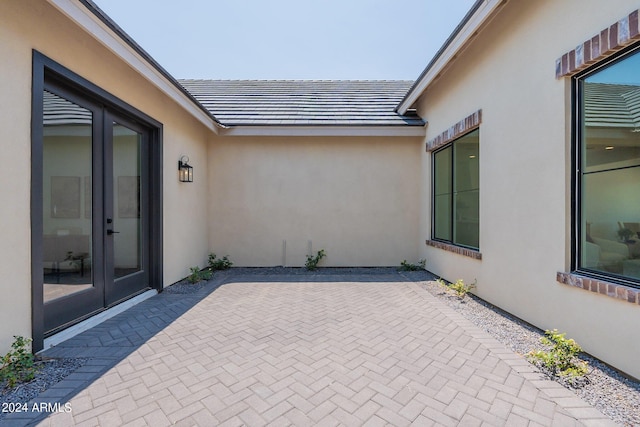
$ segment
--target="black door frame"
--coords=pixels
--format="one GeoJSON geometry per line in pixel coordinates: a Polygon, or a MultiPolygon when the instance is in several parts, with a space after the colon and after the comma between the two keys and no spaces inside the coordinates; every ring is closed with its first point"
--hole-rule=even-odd
{"type": "MultiPolygon", "coordinates": [[[[149,258],[149,284],[152,289],[162,290],[163,276],[162,260],[163,255],[162,212],[163,201],[162,192],[162,124],[141,111],[117,98],[106,91],[42,54],[33,50],[32,89],[31,160],[31,242],[32,328],[33,352],[43,349],[45,333],[44,324],[43,279],[43,224],[42,220],[43,202],[43,94],[45,83],[61,87],[65,90],[75,94],[90,103],[94,103],[136,122],[148,130],[149,139],[148,146],[148,187],[149,195],[148,208],[150,212],[147,231],[149,238],[148,254],[149,258]]],[[[91,312],[91,315],[108,308],[119,300],[91,312]]],[[[83,320],[86,316],[69,323],[65,327],[83,320]]]]}

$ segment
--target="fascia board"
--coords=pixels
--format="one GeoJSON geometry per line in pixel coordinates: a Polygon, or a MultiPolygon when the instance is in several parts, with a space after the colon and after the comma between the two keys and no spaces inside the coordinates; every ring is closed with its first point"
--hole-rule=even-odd
{"type": "Polygon", "coordinates": [[[315,126],[238,126],[228,128],[220,131],[220,136],[365,136],[404,137],[422,137],[426,136],[426,126],[315,126]]]}
{"type": "Polygon", "coordinates": [[[220,125],[211,117],[195,105],[193,101],[181,91],[121,38],[103,22],[83,5],[75,0],[46,0],[85,31],[135,70],[152,84],[169,97],[195,118],[215,133],[219,133],[220,125]]]}
{"type": "Polygon", "coordinates": [[[504,4],[506,0],[480,0],[471,10],[475,9],[469,16],[465,17],[460,27],[444,45],[424,71],[399,105],[396,110],[400,115],[404,115],[413,105],[427,88],[444,68],[456,57],[477,34],[477,33],[493,16],[494,11],[504,4]]]}

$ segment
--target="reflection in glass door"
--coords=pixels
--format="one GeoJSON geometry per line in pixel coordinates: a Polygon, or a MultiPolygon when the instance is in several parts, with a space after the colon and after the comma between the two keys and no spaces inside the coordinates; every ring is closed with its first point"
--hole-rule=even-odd
{"type": "Polygon", "coordinates": [[[100,309],[104,303],[104,271],[100,261],[103,257],[101,232],[96,227],[100,220],[100,197],[94,197],[95,190],[102,181],[96,162],[99,156],[101,114],[98,107],[60,88],[54,92],[47,90],[43,91],[42,167],[42,289],[44,309],[43,316],[45,331],[52,331],[100,309]]]}
{"type": "Polygon", "coordinates": [[[145,167],[143,154],[146,143],[144,132],[133,123],[128,123],[123,117],[113,120],[113,115],[109,113],[108,118],[111,127],[107,133],[107,148],[106,171],[111,177],[105,178],[112,184],[105,192],[106,198],[107,232],[107,273],[110,277],[107,281],[107,302],[112,303],[136,291],[147,287],[148,281],[143,242],[147,241],[145,229],[146,204],[144,198],[149,193],[145,189],[147,184],[142,172],[145,167]]]}
{"type": "Polygon", "coordinates": [[[93,112],[52,93],[44,91],[43,173],[43,249],[44,303],[93,288],[92,219],[92,175],[93,141],[92,134],[93,112]]]}
{"type": "Polygon", "coordinates": [[[141,271],[141,251],[140,240],[141,228],[140,224],[141,202],[140,158],[141,138],[140,134],[114,122],[113,127],[113,171],[114,205],[117,221],[114,225],[119,231],[114,233],[114,280],[141,271]]]}

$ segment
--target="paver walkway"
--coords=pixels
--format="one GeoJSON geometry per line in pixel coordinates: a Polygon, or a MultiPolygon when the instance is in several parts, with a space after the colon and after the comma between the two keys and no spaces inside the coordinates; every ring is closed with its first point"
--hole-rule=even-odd
{"type": "Polygon", "coordinates": [[[93,360],[60,384],[39,397],[37,401],[68,402],[72,412],[57,412],[44,419],[7,418],[8,425],[30,422],[48,426],[158,426],[325,425],[331,426],[480,425],[534,426],[612,425],[608,418],[554,382],[542,380],[531,365],[412,282],[392,271],[386,274],[302,275],[269,276],[257,274],[241,274],[232,272],[217,276],[209,287],[193,295],[160,294],[97,327],[46,352],[50,356],[91,356],[93,360]]]}

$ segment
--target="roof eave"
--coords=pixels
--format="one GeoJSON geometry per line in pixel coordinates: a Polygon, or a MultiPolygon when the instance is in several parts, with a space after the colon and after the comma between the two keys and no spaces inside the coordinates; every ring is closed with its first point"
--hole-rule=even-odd
{"type": "Polygon", "coordinates": [[[329,136],[348,136],[352,137],[359,136],[409,137],[424,137],[426,134],[426,126],[359,126],[355,125],[347,126],[333,126],[323,125],[315,126],[293,125],[288,126],[284,125],[252,125],[248,126],[232,126],[219,133],[223,136],[329,136]]]}
{"type": "Polygon", "coordinates": [[[467,46],[469,42],[475,38],[479,30],[494,16],[494,12],[509,0],[477,0],[476,2],[455,29],[424,70],[396,108],[396,112],[402,115],[406,114],[407,110],[411,108],[426,89],[457,55],[467,46]]]}
{"type": "Polygon", "coordinates": [[[90,0],[46,0],[52,5],[127,64],[165,94],[175,101],[185,110],[204,125],[217,134],[220,129],[227,128],[190,94],[161,66],[96,5],[90,0]]]}

